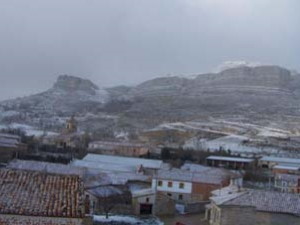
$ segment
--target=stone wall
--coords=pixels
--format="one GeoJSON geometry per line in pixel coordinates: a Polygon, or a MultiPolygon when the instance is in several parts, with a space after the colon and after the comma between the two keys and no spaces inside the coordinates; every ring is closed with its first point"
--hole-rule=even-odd
{"type": "Polygon", "coordinates": [[[292,216],[294,215],[281,214],[269,213],[257,212],[256,215],[257,221],[256,225],[286,225],[299,225],[300,223],[300,217],[292,216]]]}
{"type": "Polygon", "coordinates": [[[92,219],[90,218],[80,219],[82,218],[66,218],[46,217],[30,216],[10,215],[2,215],[4,214],[0,215],[0,225],[92,225],[92,219]]]}
{"type": "Polygon", "coordinates": [[[0,159],[0,163],[6,163],[13,159],[16,154],[17,150],[13,148],[6,148],[0,147],[0,155],[1,155],[0,159]]]}
{"type": "Polygon", "coordinates": [[[240,207],[222,207],[220,217],[221,223],[216,223],[219,225],[255,225],[253,224],[257,225],[256,216],[255,218],[256,212],[256,211],[254,207],[244,207],[238,206],[240,207]]]}
{"type": "MultiPolygon", "coordinates": [[[[209,200],[210,195],[211,197],[211,192],[215,190],[220,188],[222,186],[220,185],[213,184],[199,183],[193,183],[192,188],[192,193],[194,197],[193,197],[195,202],[198,201],[205,201],[209,200]],[[198,195],[196,194],[201,195],[201,198],[194,198],[198,195]]],[[[227,183],[222,184],[223,187],[228,185],[228,181],[227,183]]]]}
{"type": "Polygon", "coordinates": [[[252,224],[259,225],[300,225],[300,217],[295,216],[286,214],[274,213],[260,212],[256,211],[254,207],[240,207],[242,206],[236,207],[232,206],[218,207],[214,205],[210,211],[209,219],[210,225],[254,225],[252,224]]]}

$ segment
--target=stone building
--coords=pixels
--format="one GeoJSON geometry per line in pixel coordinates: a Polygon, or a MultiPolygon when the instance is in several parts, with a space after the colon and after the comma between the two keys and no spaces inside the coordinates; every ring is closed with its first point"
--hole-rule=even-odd
{"type": "Polygon", "coordinates": [[[4,133],[0,133],[0,155],[1,155],[0,159],[0,163],[6,163],[13,159],[14,158],[18,157],[18,154],[22,152],[26,151],[27,147],[25,144],[22,144],[21,139],[21,137],[17,135],[8,134],[4,133]]]}
{"type": "Polygon", "coordinates": [[[136,215],[150,215],[159,216],[174,215],[176,210],[175,209],[175,201],[168,196],[162,193],[156,193],[154,189],[150,188],[147,189],[137,190],[136,190],[132,192],[132,201],[133,213],[136,215]]]}
{"type": "Polygon", "coordinates": [[[73,116],[68,120],[66,121],[65,130],[62,132],[68,134],[77,132],[77,122],[74,116],[73,116]]]}
{"type": "Polygon", "coordinates": [[[258,166],[262,168],[271,169],[275,168],[274,167],[279,165],[287,167],[287,166],[292,167],[299,167],[300,165],[300,159],[292,158],[273,157],[271,157],[273,156],[265,156],[261,158],[260,158],[258,162],[258,166]]]}
{"type": "Polygon", "coordinates": [[[288,165],[281,164],[274,166],[272,169],[273,174],[296,174],[300,175],[300,164],[298,165],[288,165]]]}
{"type": "Polygon", "coordinates": [[[184,207],[183,212],[191,212],[204,211],[204,205],[208,202],[211,195],[211,191],[224,187],[229,185],[232,179],[237,179],[237,182],[242,182],[241,176],[235,173],[231,172],[227,170],[209,167],[193,164],[186,164],[180,169],[174,168],[167,170],[162,170],[158,171],[157,175],[153,178],[152,183],[152,188],[158,191],[158,193],[163,193],[167,195],[174,200],[178,204],[182,204],[184,207]]]}
{"type": "Polygon", "coordinates": [[[207,165],[214,167],[219,167],[233,169],[238,169],[236,170],[243,169],[251,168],[254,166],[255,160],[253,159],[248,158],[232,157],[214,156],[210,156],[206,158],[207,165]]]}
{"type": "Polygon", "coordinates": [[[207,207],[206,216],[209,221],[210,225],[254,225],[280,225],[285,224],[292,225],[296,225],[300,224],[300,196],[295,194],[268,191],[247,189],[242,189],[232,186],[214,191],[211,200],[211,204],[207,207]]]}
{"type": "Polygon", "coordinates": [[[83,184],[78,176],[50,174],[46,173],[20,170],[4,169],[0,169],[0,224],[5,225],[89,225],[93,224],[90,218],[86,215],[85,206],[85,201],[83,193],[83,184]]]}
{"type": "Polygon", "coordinates": [[[129,156],[134,157],[138,157],[145,156],[149,154],[149,147],[141,143],[121,142],[101,141],[95,141],[90,143],[89,144],[88,151],[92,153],[103,154],[110,155],[129,156]]]}
{"type": "Polygon", "coordinates": [[[279,191],[289,193],[300,193],[300,175],[288,174],[281,174],[277,173],[279,174],[275,174],[274,179],[274,188],[278,190],[279,191]]]}

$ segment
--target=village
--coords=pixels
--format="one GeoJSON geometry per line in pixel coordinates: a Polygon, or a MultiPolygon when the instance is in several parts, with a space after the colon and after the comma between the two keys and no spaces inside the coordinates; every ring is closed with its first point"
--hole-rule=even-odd
{"type": "Polygon", "coordinates": [[[1,166],[0,173],[0,224],[78,225],[107,224],[152,224],[217,225],[284,224],[295,225],[300,223],[300,159],[265,156],[257,158],[246,158],[229,156],[222,151],[204,155],[204,161],[200,164],[185,155],[186,161],[171,160],[175,153],[165,149],[161,150],[148,144],[127,141],[97,140],[89,141],[85,134],[79,134],[76,118],[70,117],[60,135],[39,140],[39,149],[29,151],[32,139],[20,135],[20,131],[4,130],[0,133],[1,166]],[[56,147],[51,149],[51,145],[56,147]]]}

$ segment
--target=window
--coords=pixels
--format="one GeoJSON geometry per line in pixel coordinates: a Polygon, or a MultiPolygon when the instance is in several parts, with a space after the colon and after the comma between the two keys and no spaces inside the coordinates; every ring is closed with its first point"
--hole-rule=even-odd
{"type": "Polygon", "coordinates": [[[171,197],[172,197],[172,194],[171,193],[167,193],[168,196],[171,197]]]}
{"type": "Polygon", "coordinates": [[[184,183],[179,183],[179,187],[180,189],[184,189],[184,183]]]}
{"type": "Polygon", "coordinates": [[[168,187],[172,188],[173,187],[173,183],[169,181],[168,183],[168,187]]]}
{"type": "Polygon", "coordinates": [[[158,182],[158,186],[162,186],[163,184],[163,183],[160,179],[158,182]]]}
{"type": "Polygon", "coordinates": [[[149,198],[146,198],[146,202],[149,203],[149,198]]]}
{"type": "Polygon", "coordinates": [[[178,200],[183,200],[183,196],[184,195],[180,194],[179,193],[178,200]]]}

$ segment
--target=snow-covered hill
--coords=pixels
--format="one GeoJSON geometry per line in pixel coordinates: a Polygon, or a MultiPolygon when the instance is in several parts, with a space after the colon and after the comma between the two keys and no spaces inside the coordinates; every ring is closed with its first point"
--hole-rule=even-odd
{"type": "Polygon", "coordinates": [[[66,75],[59,76],[53,87],[44,92],[26,97],[2,102],[0,104],[0,120],[5,124],[14,123],[27,124],[44,129],[53,128],[64,125],[62,119],[75,114],[77,117],[88,118],[80,122],[83,126],[94,130],[99,128],[104,129],[107,125],[109,130],[116,129],[121,133],[125,129],[140,130],[146,128],[152,128],[164,122],[182,121],[212,118],[219,119],[234,117],[243,117],[250,121],[263,125],[269,122],[283,123],[287,121],[292,126],[292,118],[300,121],[300,75],[287,69],[277,66],[250,64],[241,62],[231,64],[224,70],[218,73],[202,74],[186,78],[182,76],[164,77],[153,79],[132,87],[121,86],[109,88],[100,88],[89,80],[66,75]],[[84,116],[92,113],[93,118],[84,116]]]}

